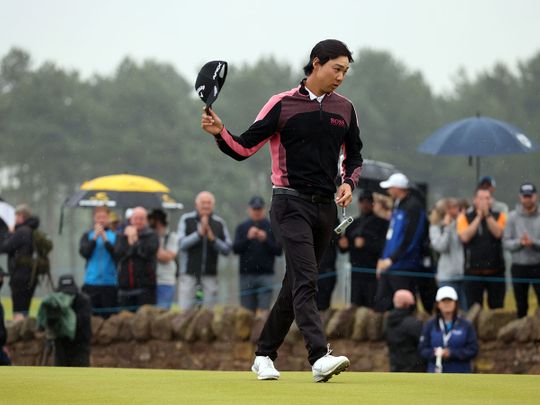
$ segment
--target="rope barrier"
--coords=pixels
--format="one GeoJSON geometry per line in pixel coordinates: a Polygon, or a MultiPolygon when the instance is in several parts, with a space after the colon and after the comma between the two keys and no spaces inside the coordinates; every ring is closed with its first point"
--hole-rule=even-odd
{"type": "MultiPolygon", "coordinates": [[[[382,274],[389,276],[397,276],[421,278],[435,278],[437,273],[424,271],[410,271],[392,270],[382,274]]],[[[237,296],[239,297],[280,290],[282,283],[275,283],[271,285],[250,289],[241,290],[237,296]]],[[[460,279],[451,281],[471,281],[500,282],[504,283],[508,280],[504,277],[494,276],[483,276],[465,275],[460,279]]],[[[93,313],[98,314],[117,313],[124,310],[129,311],[136,311],[140,306],[131,306],[129,307],[120,307],[98,308],[93,309],[93,313]]],[[[510,278],[511,283],[517,283],[540,284],[540,278],[510,278]]],[[[371,268],[351,267],[351,273],[366,274],[376,275],[376,269],[371,268]]],[[[199,304],[213,304],[220,301],[228,301],[231,297],[230,295],[223,298],[206,298],[199,304]]],[[[320,273],[318,279],[321,280],[337,276],[338,272],[330,272],[320,273]]]]}

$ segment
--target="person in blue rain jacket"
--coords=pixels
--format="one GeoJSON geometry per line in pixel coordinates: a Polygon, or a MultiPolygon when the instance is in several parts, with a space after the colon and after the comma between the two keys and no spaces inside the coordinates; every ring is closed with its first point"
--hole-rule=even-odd
{"type": "Polygon", "coordinates": [[[118,307],[117,298],[118,283],[117,278],[117,265],[113,255],[117,234],[108,228],[109,216],[109,210],[105,207],[97,207],[94,211],[94,227],[89,231],[84,233],[81,238],[79,251],[82,257],[86,258],[86,264],[84,282],[82,289],[90,298],[93,310],[100,309],[107,312],[97,312],[97,314],[107,318],[111,313],[113,307],[118,307]]]}
{"type": "Polygon", "coordinates": [[[475,331],[471,323],[458,315],[458,297],[455,289],[449,286],[445,286],[438,289],[436,297],[436,315],[425,324],[419,344],[419,355],[428,362],[427,372],[458,373],[472,373],[471,361],[478,354],[478,344],[475,331]]]}

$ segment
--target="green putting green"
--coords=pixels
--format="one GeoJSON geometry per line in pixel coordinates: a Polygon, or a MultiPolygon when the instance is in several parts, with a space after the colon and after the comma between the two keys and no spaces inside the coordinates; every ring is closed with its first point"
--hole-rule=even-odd
{"type": "Polygon", "coordinates": [[[475,375],[366,373],[346,372],[336,376],[327,383],[313,384],[310,372],[282,372],[280,381],[258,381],[252,372],[187,371],[130,369],[25,367],[1,367],[0,372],[0,404],[75,404],[79,403],[98,404],[241,404],[330,404],[450,404],[454,405],[471,404],[540,404],[540,376],[502,375],[475,375]]]}

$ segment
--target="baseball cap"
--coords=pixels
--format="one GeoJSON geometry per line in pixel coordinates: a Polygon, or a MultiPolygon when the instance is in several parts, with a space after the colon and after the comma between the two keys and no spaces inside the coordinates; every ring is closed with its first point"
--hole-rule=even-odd
{"type": "Polygon", "coordinates": [[[384,189],[387,189],[393,187],[404,189],[408,189],[409,187],[409,181],[407,177],[403,174],[401,173],[393,173],[386,181],[380,182],[380,187],[384,189]]]}
{"type": "Polygon", "coordinates": [[[520,187],[520,194],[523,195],[531,195],[536,193],[538,191],[537,190],[534,184],[527,182],[525,183],[523,183],[520,187]]]}
{"type": "Polygon", "coordinates": [[[265,202],[263,198],[259,196],[254,196],[250,199],[249,204],[249,206],[254,209],[259,209],[264,207],[265,206],[265,202]]]}
{"type": "Polygon", "coordinates": [[[223,86],[227,74],[228,64],[224,61],[212,61],[205,64],[201,69],[197,77],[195,84],[195,89],[198,95],[206,105],[206,107],[210,107],[217,98],[220,91],[223,86]]]}
{"type": "Polygon", "coordinates": [[[452,287],[448,286],[444,286],[440,288],[439,288],[436,295],[436,302],[439,302],[445,299],[450,299],[454,301],[458,301],[458,296],[456,290],[452,287]]]}
{"type": "Polygon", "coordinates": [[[496,187],[496,183],[495,179],[491,176],[483,176],[479,181],[478,185],[480,186],[487,185],[489,186],[496,187]]]}
{"type": "Polygon", "coordinates": [[[63,275],[59,277],[58,283],[57,292],[61,292],[69,294],[77,294],[78,290],[74,277],[71,275],[63,275]]]}

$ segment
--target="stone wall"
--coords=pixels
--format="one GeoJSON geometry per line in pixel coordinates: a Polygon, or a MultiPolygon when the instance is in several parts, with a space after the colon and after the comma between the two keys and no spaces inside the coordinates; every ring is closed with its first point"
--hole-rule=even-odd
{"type": "MultiPolygon", "coordinates": [[[[251,312],[239,307],[226,307],[212,311],[204,308],[181,313],[167,312],[149,306],[141,308],[136,314],[123,312],[104,321],[96,317],[92,319],[93,338],[91,364],[96,367],[123,367],[213,370],[249,370],[254,356],[254,341],[264,322],[264,318],[254,316],[251,312]]],[[[517,373],[540,374],[540,311],[535,316],[516,320],[515,313],[502,311],[482,311],[476,306],[466,315],[477,327],[480,343],[480,352],[475,362],[475,371],[483,373],[517,373]]],[[[383,317],[365,308],[351,308],[324,313],[323,318],[327,335],[336,353],[345,354],[350,358],[352,371],[388,371],[387,349],[382,334],[383,317]]],[[[51,364],[51,358],[43,359],[46,342],[44,333],[36,330],[35,319],[29,319],[8,325],[8,347],[15,365],[30,365],[51,364]]],[[[276,366],[281,370],[309,370],[303,341],[297,327],[293,325],[280,351],[276,366]]]]}

